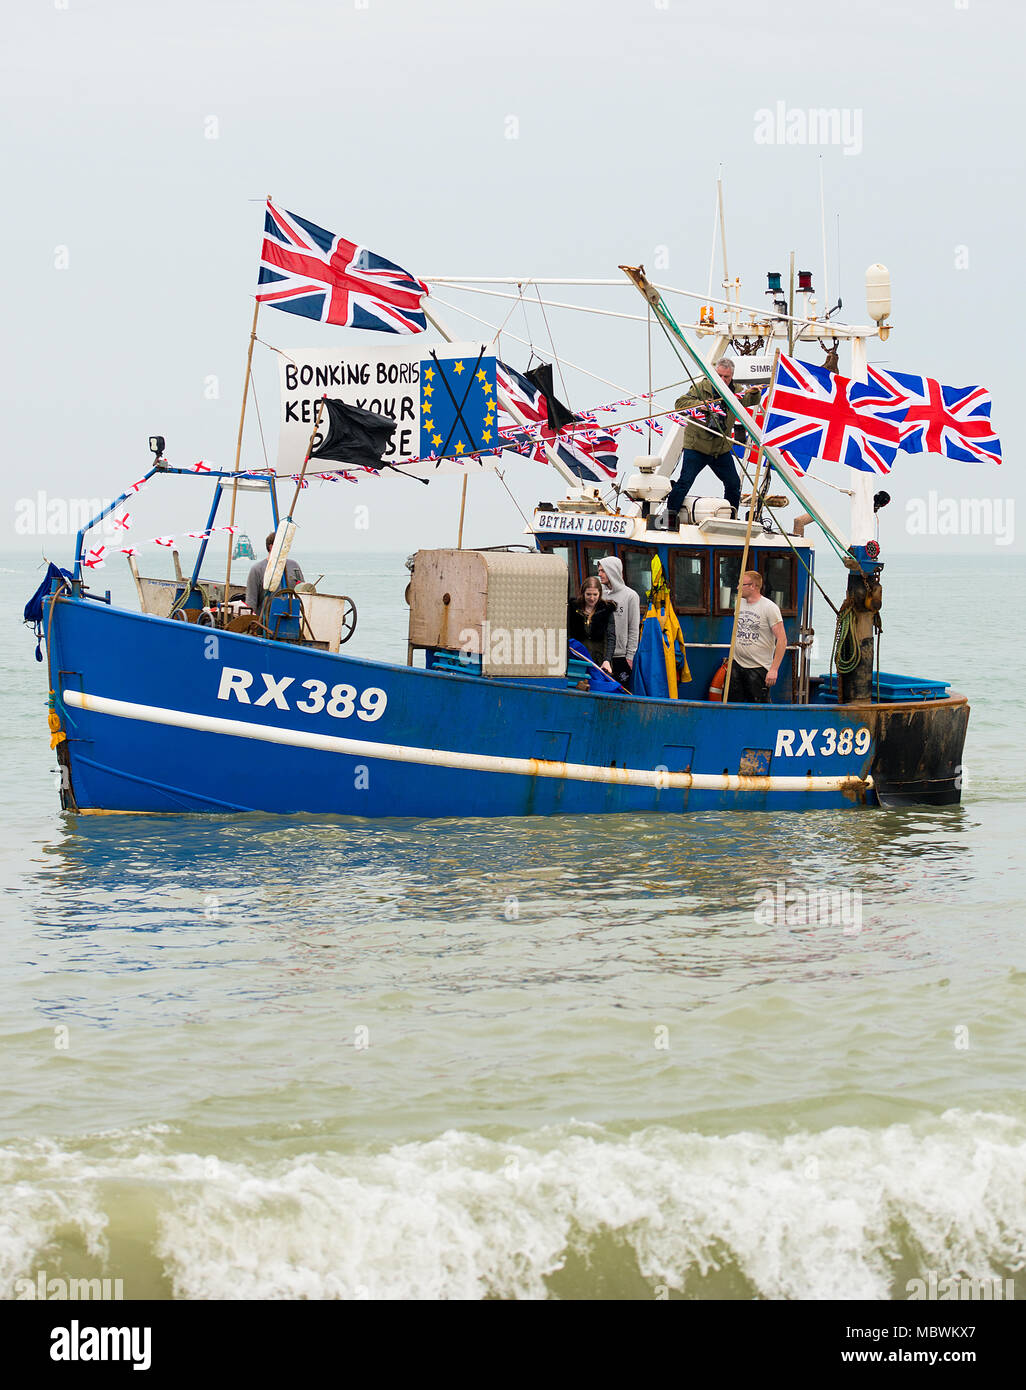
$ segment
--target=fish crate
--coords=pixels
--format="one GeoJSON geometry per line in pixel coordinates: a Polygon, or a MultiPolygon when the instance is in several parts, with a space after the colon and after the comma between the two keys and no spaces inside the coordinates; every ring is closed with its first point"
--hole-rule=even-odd
{"type": "MultiPolygon", "coordinates": [[[[878,681],[875,675],[872,684],[872,692],[875,699],[879,688],[879,701],[884,702],[904,702],[933,700],[946,698],[951,690],[948,682],[881,672],[878,681]]],[[[834,676],[820,676],[815,702],[822,704],[836,704],[838,700],[838,678],[834,676]]]]}

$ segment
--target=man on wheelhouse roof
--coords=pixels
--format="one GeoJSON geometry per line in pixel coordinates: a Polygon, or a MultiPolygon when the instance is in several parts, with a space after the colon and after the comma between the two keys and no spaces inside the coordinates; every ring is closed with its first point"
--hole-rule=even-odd
{"type": "MultiPolygon", "coordinates": [[[[741,487],[740,478],[732,454],[733,438],[732,423],[714,386],[704,378],[675,402],[675,410],[682,412],[704,407],[702,415],[689,421],[685,431],[679,477],[672,486],[666,502],[672,521],[679,512],[685,499],[692,491],[697,478],[705,468],[709,467],[723,485],[725,498],[736,517],[740,505],[741,487]]],[[[733,359],[723,356],[716,365],[716,371],[726,387],[731,388],[734,372],[733,359]]],[[[746,407],[758,403],[759,387],[751,387],[743,393],[734,392],[746,407]]]]}

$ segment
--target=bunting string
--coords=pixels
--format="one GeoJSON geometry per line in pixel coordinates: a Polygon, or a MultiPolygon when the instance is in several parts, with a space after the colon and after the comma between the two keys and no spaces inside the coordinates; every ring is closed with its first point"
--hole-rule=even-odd
{"type": "MultiPolygon", "coordinates": [[[[501,457],[504,452],[513,452],[549,463],[543,447],[579,437],[593,441],[604,435],[618,436],[624,429],[643,436],[648,429],[661,436],[664,432],[663,421],[683,425],[701,415],[725,415],[725,409],[713,403],[685,411],[668,410],[619,421],[599,421],[600,414],[615,415],[652,399],[658,393],[650,392],[599,405],[578,413],[575,424],[555,433],[542,425],[521,426],[514,421],[496,429],[504,442],[500,446],[468,452],[460,461],[469,461],[476,457],[501,457]]],[[[241,529],[237,526],[229,525],[171,535],[160,535],[118,546],[98,545],[85,550],[82,564],[91,571],[103,568],[109,555],[118,553],[133,557],[142,545],[152,544],[169,549],[182,540],[207,541],[220,532],[233,538],[241,529]]],[[[353,465],[348,468],[308,472],[303,479],[299,473],[281,474],[272,469],[242,472],[238,476],[240,480],[272,477],[280,481],[288,480],[308,487],[311,479],[318,478],[327,483],[358,482],[358,474],[380,474],[383,469],[362,465],[353,465]]],[[[131,513],[126,511],[110,521],[117,537],[126,539],[131,526],[131,513]]],[[[438,461],[438,454],[430,454],[403,460],[397,467],[438,461]]],[[[212,466],[201,460],[191,466],[193,472],[210,474],[212,466]]],[[[141,478],[129,486],[126,492],[138,493],[146,480],[141,478]]]]}

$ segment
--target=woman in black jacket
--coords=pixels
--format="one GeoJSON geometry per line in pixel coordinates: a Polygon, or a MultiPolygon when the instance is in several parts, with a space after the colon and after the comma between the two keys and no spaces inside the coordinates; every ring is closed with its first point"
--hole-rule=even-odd
{"type": "Polygon", "coordinates": [[[567,626],[567,637],[581,642],[594,662],[600,665],[606,659],[607,636],[613,633],[612,619],[615,612],[615,604],[602,598],[602,586],[597,576],[591,576],[584,581],[576,601],[568,603],[567,626]]]}

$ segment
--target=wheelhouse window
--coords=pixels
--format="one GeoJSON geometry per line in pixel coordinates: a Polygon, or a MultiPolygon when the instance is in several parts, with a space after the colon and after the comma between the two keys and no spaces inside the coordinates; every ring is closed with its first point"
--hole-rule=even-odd
{"type": "Polygon", "coordinates": [[[671,588],[676,613],[708,613],[708,602],[707,557],[705,553],[697,551],[670,550],[671,588]]]}
{"type": "Polygon", "coordinates": [[[741,551],[716,551],[714,558],[714,611],[718,614],[733,613],[737,596],[741,562],[741,551]]]}
{"type": "Polygon", "coordinates": [[[636,548],[625,548],[620,551],[619,556],[624,564],[624,580],[626,585],[638,592],[643,616],[647,606],[649,592],[652,586],[652,561],[656,551],[636,548]]]}
{"type": "Polygon", "coordinates": [[[543,553],[556,555],[563,560],[567,566],[568,574],[568,596],[576,596],[576,559],[575,548],[572,544],[548,542],[543,541],[540,547],[543,553]]]}
{"type": "MultiPolygon", "coordinates": [[[[623,565],[625,584],[638,592],[643,615],[647,605],[647,596],[652,586],[651,567],[655,550],[621,546],[616,553],[623,565]]],[[[611,553],[610,545],[581,544],[584,577],[596,575],[602,559],[611,553]]]]}
{"type": "Polygon", "coordinates": [[[610,553],[610,545],[581,544],[582,560],[582,578],[587,578],[593,575],[597,575],[598,568],[602,558],[610,553]]]}
{"type": "Polygon", "coordinates": [[[760,570],[763,577],[763,595],[773,601],[780,608],[782,615],[794,616],[796,612],[796,566],[795,557],[789,553],[765,555],[760,570]]]}

